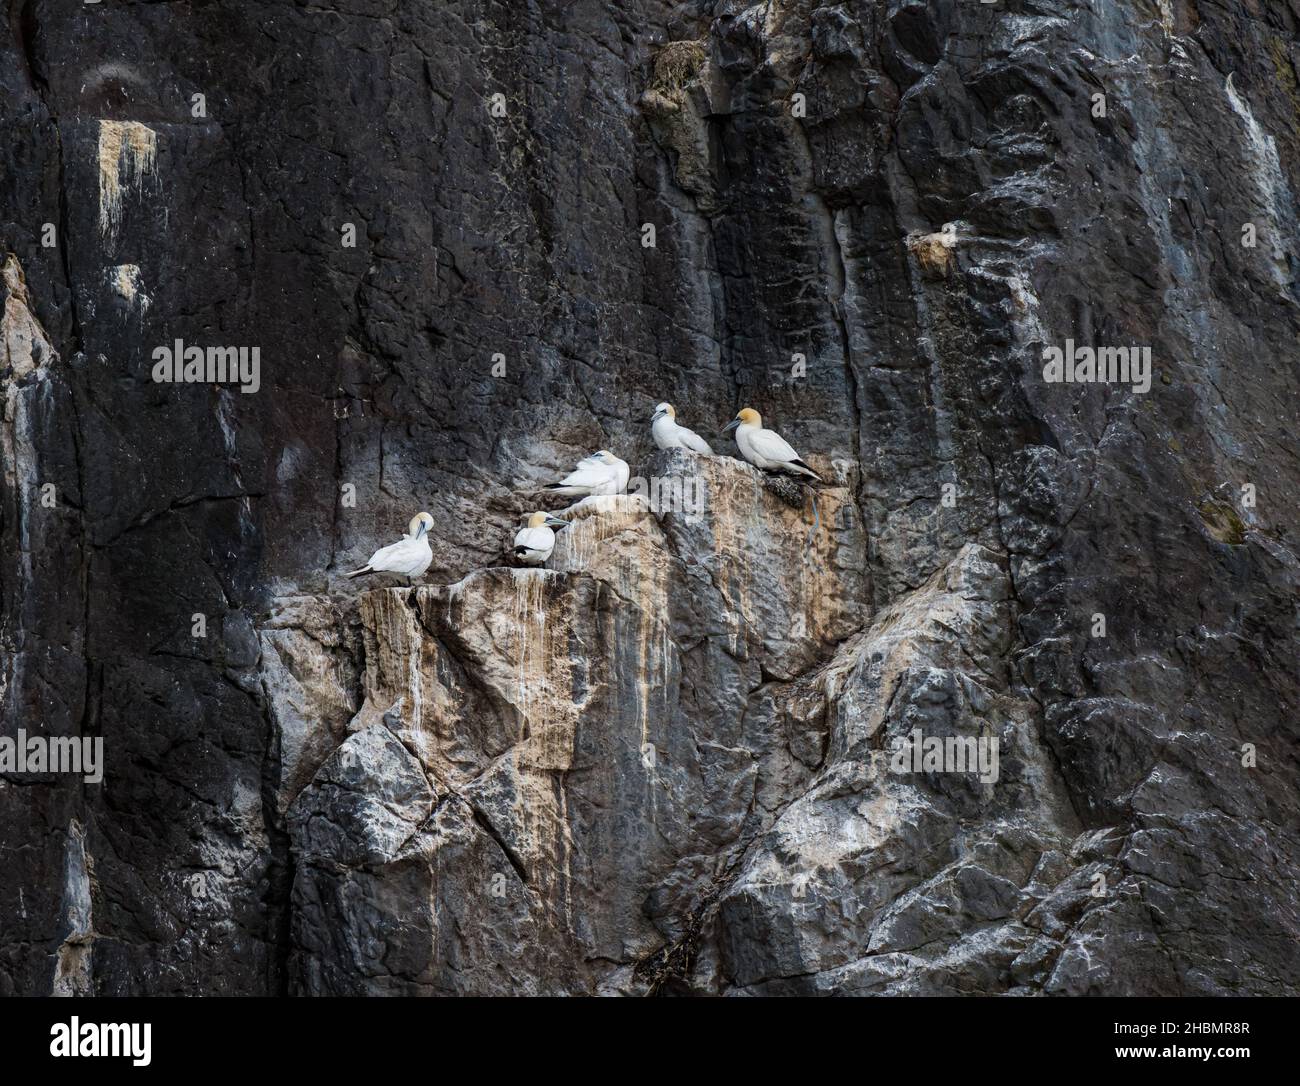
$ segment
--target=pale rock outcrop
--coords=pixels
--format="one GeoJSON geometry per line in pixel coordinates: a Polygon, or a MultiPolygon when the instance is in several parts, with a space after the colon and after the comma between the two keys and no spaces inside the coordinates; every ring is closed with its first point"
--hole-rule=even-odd
{"type": "MultiPolygon", "coordinates": [[[[341,840],[308,832],[315,811],[334,788],[332,758],[290,812],[298,862],[296,938],[309,949],[352,921],[333,907],[339,878],[353,886],[364,863],[366,884],[409,881],[413,863],[430,876],[419,917],[389,917],[415,942],[449,938],[467,925],[501,927],[500,904],[487,883],[507,885],[539,953],[572,963],[564,988],[593,992],[610,971],[587,962],[635,963],[658,950],[664,939],[648,907],[669,915],[693,909],[739,843],[769,821],[787,787],[807,777],[825,745],[817,721],[772,716],[786,699],[778,689],[755,721],[745,716],[752,687],[791,680],[815,664],[820,644],[848,634],[865,589],[851,553],[864,545],[860,524],[833,529],[845,491],[831,486],[819,498],[825,519],[808,546],[810,519],[768,491],[760,474],[738,461],[672,452],[655,461],[662,493],[586,499],[560,514],[568,521],[547,569],[486,568],[446,587],[378,590],[364,595],[365,698],[344,751],[362,736],[388,735],[391,759],[416,759],[441,803],[429,819],[425,792],[412,793],[409,804],[359,802],[334,815],[344,827],[341,840]],[[412,843],[398,851],[360,855],[350,841],[386,836],[393,817],[412,825],[412,843]],[[476,853],[497,856],[491,875],[446,867],[444,850],[463,851],[472,839],[476,853]]],[[[410,976],[377,978],[363,961],[322,969],[305,950],[302,981],[308,990],[509,991],[505,976],[491,981],[491,963],[475,957],[486,946],[464,944],[410,976]]],[[[375,886],[376,911],[388,891],[375,886]]]]}

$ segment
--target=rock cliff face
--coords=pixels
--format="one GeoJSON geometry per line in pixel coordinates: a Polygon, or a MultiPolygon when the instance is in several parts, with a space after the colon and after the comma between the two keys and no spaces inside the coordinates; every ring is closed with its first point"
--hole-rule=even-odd
{"type": "Polygon", "coordinates": [[[0,423],[0,734],[103,739],[104,782],[56,773],[0,775],[0,993],[1269,994],[1300,992],[1299,535],[1300,3],[1233,0],[767,3],[265,3],[89,5],[14,0],[0,45],[3,419],[0,423]],[[816,499],[732,459],[653,450],[648,415],[664,399],[706,437],[745,404],[758,408],[827,480],[816,499]],[[630,461],[641,492],[573,505],[547,569],[507,569],[506,545],[539,486],[601,446],[630,461]],[[417,588],[360,586],[341,577],[422,508],[435,516],[435,564],[417,588]],[[155,350],[177,343],[258,352],[257,382],[157,382],[155,350]],[[1048,382],[1045,352],[1149,347],[1150,382],[1048,382]],[[919,735],[997,751],[996,773],[897,763],[898,742],[919,735]]]}

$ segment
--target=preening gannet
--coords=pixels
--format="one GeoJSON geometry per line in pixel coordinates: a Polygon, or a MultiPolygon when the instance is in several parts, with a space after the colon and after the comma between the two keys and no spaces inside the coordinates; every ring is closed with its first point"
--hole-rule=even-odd
{"type": "Polygon", "coordinates": [[[723,432],[736,429],[735,440],[743,456],[748,462],[761,469],[805,476],[820,482],[820,478],[799,456],[788,442],[772,430],[763,428],[761,414],[750,408],[743,408],[723,432]]]}
{"type": "Polygon", "coordinates": [[[712,450],[706,441],[693,431],[677,424],[675,408],[667,402],[658,404],[652,417],[652,433],[656,446],[661,449],[684,448],[701,454],[712,455],[712,450]]]}
{"type": "Polygon", "coordinates": [[[543,489],[556,494],[570,496],[613,495],[623,493],[630,478],[630,465],[606,450],[599,450],[578,463],[576,469],[558,483],[549,484],[543,489]]]}
{"type": "Polygon", "coordinates": [[[535,512],[529,518],[526,526],[517,533],[514,540],[514,555],[519,562],[526,565],[537,566],[542,565],[551,555],[555,542],[555,531],[567,527],[569,522],[552,516],[544,512],[535,512]]]}
{"type": "Polygon", "coordinates": [[[349,578],[375,573],[385,572],[398,574],[410,578],[420,577],[428,568],[433,558],[427,534],[434,521],[429,513],[421,512],[410,521],[408,533],[398,542],[379,549],[371,557],[365,566],[345,574],[349,578]]]}

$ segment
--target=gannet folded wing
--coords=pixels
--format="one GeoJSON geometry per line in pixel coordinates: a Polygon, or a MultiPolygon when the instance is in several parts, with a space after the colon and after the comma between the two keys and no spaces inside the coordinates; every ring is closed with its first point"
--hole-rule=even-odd
{"type": "Polygon", "coordinates": [[[688,428],[678,425],[677,430],[677,436],[684,447],[701,454],[712,455],[712,449],[706,441],[696,433],[688,428]]]}
{"type": "Polygon", "coordinates": [[[763,428],[754,431],[748,435],[750,447],[758,456],[768,461],[783,464],[796,464],[809,470],[792,446],[782,437],[772,430],[763,428]]]}
{"type": "Polygon", "coordinates": [[[559,491],[588,492],[599,486],[612,481],[614,474],[611,468],[601,462],[589,458],[580,462],[576,469],[559,482],[548,484],[547,489],[559,491]]]}

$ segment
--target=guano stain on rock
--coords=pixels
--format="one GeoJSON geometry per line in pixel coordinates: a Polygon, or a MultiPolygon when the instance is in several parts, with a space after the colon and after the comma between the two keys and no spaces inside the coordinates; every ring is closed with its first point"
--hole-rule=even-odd
{"type": "Polygon", "coordinates": [[[157,152],[157,133],[139,121],[105,120],[98,122],[99,231],[110,242],[116,238],[121,223],[123,203],[126,194],[142,192],[145,181],[156,170],[157,152]]]}

